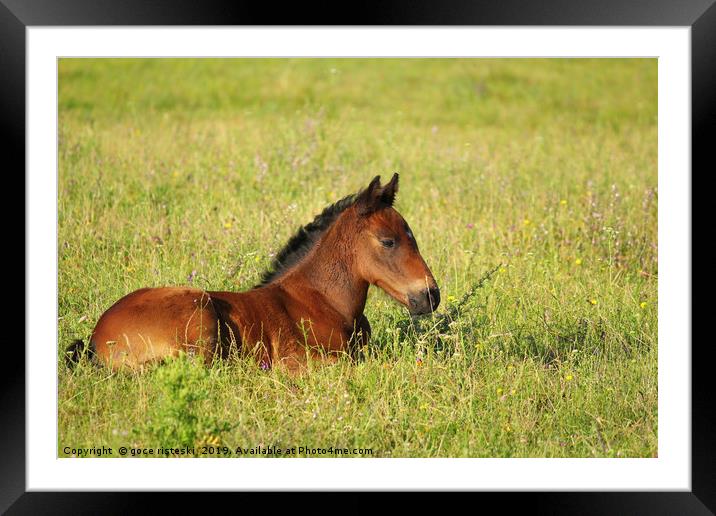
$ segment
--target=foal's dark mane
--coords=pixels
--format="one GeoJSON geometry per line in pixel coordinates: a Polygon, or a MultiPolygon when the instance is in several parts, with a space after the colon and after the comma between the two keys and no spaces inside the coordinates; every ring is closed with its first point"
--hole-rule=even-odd
{"type": "Polygon", "coordinates": [[[262,276],[261,282],[253,288],[265,286],[281,276],[308,254],[315,244],[341,213],[354,204],[362,192],[347,196],[327,207],[308,224],[299,228],[274,258],[269,268],[262,276]]]}

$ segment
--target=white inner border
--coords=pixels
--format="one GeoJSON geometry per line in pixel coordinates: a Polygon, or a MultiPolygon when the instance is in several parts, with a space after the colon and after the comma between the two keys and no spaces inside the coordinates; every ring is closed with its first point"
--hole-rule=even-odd
{"type": "Polygon", "coordinates": [[[690,490],[691,397],[690,256],[690,144],[690,27],[654,28],[262,28],[117,28],[31,27],[27,29],[27,253],[29,269],[26,277],[27,479],[27,490],[97,490],[366,489],[595,490],[690,490]],[[57,311],[57,212],[57,57],[74,57],[187,56],[285,56],[584,57],[658,57],[659,166],[659,345],[658,458],[636,459],[337,459],[259,460],[191,459],[57,459],[57,375],[56,371],[57,311]]]}

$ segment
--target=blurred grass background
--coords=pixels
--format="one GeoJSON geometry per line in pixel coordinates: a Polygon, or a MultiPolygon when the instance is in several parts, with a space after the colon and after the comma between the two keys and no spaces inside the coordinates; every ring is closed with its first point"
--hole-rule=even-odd
{"type": "Polygon", "coordinates": [[[332,202],[367,185],[374,175],[402,174],[397,207],[409,223],[442,291],[441,313],[455,308],[456,318],[438,333],[449,346],[436,346],[392,299],[372,288],[366,311],[374,336],[365,362],[340,364],[294,380],[240,361],[213,365],[205,377],[184,366],[202,396],[192,401],[198,422],[218,419],[232,423],[230,431],[214,424],[203,438],[229,446],[292,445],[373,447],[376,456],[656,456],[657,449],[657,61],[653,59],[62,59],[59,63],[59,454],[66,445],[161,446],[152,433],[167,392],[154,370],[142,375],[116,375],[84,365],[70,372],[61,355],[70,338],[88,338],[100,314],[122,296],[139,287],[188,284],[212,290],[243,290],[254,286],[274,254],[299,227],[332,202]],[[499,265],[496,273],[466,301],[461,298],[485,272],[499,265]]]}

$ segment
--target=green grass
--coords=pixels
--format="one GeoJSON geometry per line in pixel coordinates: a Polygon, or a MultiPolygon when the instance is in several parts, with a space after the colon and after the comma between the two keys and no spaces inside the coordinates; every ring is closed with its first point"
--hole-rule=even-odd
{"type": "Polygon", "coordinates": [[[318,60],[112,60],[62,59],[59,66],[59,455],[65,446],[174,446],[170,441],[219,443],[228,447],[290,446],[372,448],[374,457],[650,457],[657,455],[657,68],[656,59],[318,60]],[[211,290],[245,290],[256,284],[271,257],[295,231],[329,203],[364,186],[377,173],[387,178],[395,171],[402,173],[397,208],[410,224],[444,299],[437,317],[415,322],[388,295],[371,288],[366,311],[374,333],[364,362],[342,362],[294,379],[238,359],[204,368],[185,360],[140,374],[112,374],[84,363],[71,372],[61,354],[72,338],[87,338],[101,313],[122,296],[140,287],[190,284],[211,290]]]}

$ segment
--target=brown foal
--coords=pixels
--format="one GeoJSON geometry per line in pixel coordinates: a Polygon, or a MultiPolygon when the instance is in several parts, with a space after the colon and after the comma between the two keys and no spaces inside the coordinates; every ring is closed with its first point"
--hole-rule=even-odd
{"type": "MultiPolygon", "coordinates": [[[[202,356],[207,364],[216,356],[228,356],[232,348],[254,357],[263,369],[282,366],[293,372],[303,370],[310,359],[331,361],[367,343],[371,330],[364,311],[369,285],[377,285],[415,315],[429,313],[437,308],[440,298],[434,277],[420,254],[414,237],[406,221],[392,206],[398,187],[398,173],[382,187],[378,175],[365,189],[330,206],[296,234],[276,257],[271,271],[265,274],[261,284],[246,292],[205,291],[186,287],[144,288],[129,294],[118,301],[101,316],[90,338],[90,352],[102,363],[113,369],[135,369],[183,351],[202,356]]],[[[68,352],[76,359],[84,344],[77,340],[68,352]]]]}

